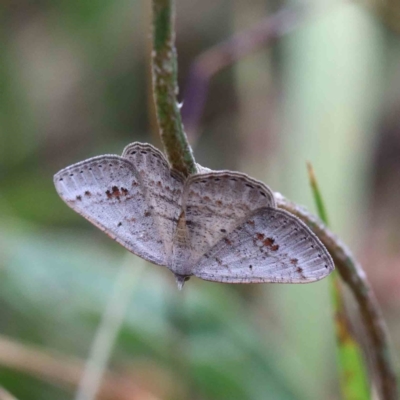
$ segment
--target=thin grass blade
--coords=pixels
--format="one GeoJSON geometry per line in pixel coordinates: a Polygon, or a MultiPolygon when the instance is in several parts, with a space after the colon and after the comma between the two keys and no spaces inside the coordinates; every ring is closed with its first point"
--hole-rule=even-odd
{"type": "MultiPolygon", "coordinates": [[[[338,274],[335,270],[329,277],[330,283],[335,325],[338,359],[338,368],[342,397],[345,400],[367,400],[371,399],[370,390],[365,362],[360,346],[353,333],[346,312],[341,285],[338,274]]],[[[307,163],[308,174],[313,195],[319,216],[324,223],[328,226],[328,217],[311,163],[307,163]]]]}

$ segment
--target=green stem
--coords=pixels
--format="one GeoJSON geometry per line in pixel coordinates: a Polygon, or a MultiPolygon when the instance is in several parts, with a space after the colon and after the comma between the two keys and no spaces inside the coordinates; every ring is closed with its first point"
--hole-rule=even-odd
{"type": "Polygon", "coordinates": [[[310,162],[307,162],[307,167],[309,179],[312,191],[317,208],[318,214],[321,219],[326,226],[330,225],[329,224],[328,217],[324,204],[318,185],[314,171],[314,170],[310,162]]]}
{"type": "Polygon", "coordinates": [[[362,268],[357,262],[345,244],[331,232],[315,217],[306,210],[293,203],[290,202],[278,193],[274,193],[279,207],[286,210],[300,218],[318,237],[328,250],[342,279],[348,286],[353,294],[358,305],[361,317],[365,327],[365,332],[368,338],[370,354],[374,372],[377,380],[377,387],[381,400],[398,400],[398,390],[395,371],[390,355],[389,340],[386,326],[378,304],[364,272],[362,268]]]}
{"type": "MultiPolygon", "coordinates": [[[[180,172],[186,177],[197,172],[196,164],[184,130],[177,98],[178,89],[177,80],[177,57],[175,45],[175,32],[174,27],[175,15],[174,0],[152,0],[152,7],[153,14],[152,21],[153,44],[152,59],[152,76],[153,92],[160,135],[162,140],[167,157],[172,168],[180,172]]],[[[186,323],[182,307],[182,298],[176,293],[175,301],[179,301],[179,307],[172,306],[170,315],[172,321],[177,328],[179,338],[174,340],[174,360],[184,383],[181,392],[177,393],[176,397],[188,398],[191,382],[187,356],[185,349],[186,323]]]]}
{"type": "Polygon", "coordinates": [[[152,73],[153,91],[160,134],[167,156],[172,167],[187,176],[197,172],[196,164],[182,124],[179,107],[176,96],[178,91],[177,80],[177,60],[175,44],[174,21],[175,17],[174,8],[174,0],[153,0],[153,41],[152,64],[152,73]]]}
{"type": "MultiPolygon", "coordinates": [[[[197,172],[196,164],[190,147],[183,129],[179,108],[176,97],[177,93],[177,65],[175,44],[173,0],[153,0],[153,46],[152,61],[153,89],[160,134],[171,166],[186,176],[197,172]]],[[[288,201],[277,193],[278,206],[296,215],[308,225],[325,245],[335,261],[336,266],[342,278],[352,291],[359,306],[361,315],[370,341],[370,348],[378,380],[378,388],[382,400],[397,400],[397,384],[396,379],[389,355],[389,348],[386,327],[381,315],[379,307],[363,271],[354,259],[349,250],[321,223],[306,211],[288,201]]]]}
{"type": "MultiPolygon", "coordinates": [[[[363,358],[361,348],[352,331],[351,326],[346,310],[341,283],[337,271],[334,271],[329,277],[331,289],[336,335],[338,354],[338,367],[343,399],[351,400],[366,400],[370,399],[370,386],[368,382],[367,373],[365,366],[365,358],[363,358]]],[[[326,226],[328,226],[328,218],[324,203],[311,163],[307,163],[308,174],[311,187],[319,216],[326,226]]]]}

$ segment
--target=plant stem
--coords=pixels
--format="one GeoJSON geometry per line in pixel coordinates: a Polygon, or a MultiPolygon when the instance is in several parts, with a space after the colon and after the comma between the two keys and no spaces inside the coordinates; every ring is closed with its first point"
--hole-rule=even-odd
{"type": "MultiPolygon", "coordinates": [[[[350,400],[366,400],[370,399],[370,386],[367,376],[367,370],[361,348],[354,335],[346,310],[342,287],[339,276],[336,270],[328,277],[331,289],[338,356],[338,369],[343,399],[350,400]]],[[[311,162],[307,164],[308,174],[311,188],[317,208],[318,214],[323,223],[328,226],[328,218],[324,203],[311,162]]]]}
{"type": "Polygon", "coordinates": [[[312,164],[309,162],[307,162],[307,168],[309,180],[312,191],[317,209],[318,214],[320,218],[327,227],[329,224],[327,212],[321,195],[312,164]]]}
{"type": "MultiPolygon", "coordinates": [[[[176,97],[177,93],[177,65],[174,28],[174,5],[173,0],[153,0],[153,45],[152,62],[153,90],[160,133],[169,161],[172,167],[187,176],[197,172],[196,164],[182,125],[181,117],[176,97]]],[[[382,400],[397,400],[397,384],[395,374],[389,355],[388,337],[385,324],[378,305],[361,266],[359,266],[346,246],[336,237],[319,221],[302,208],[288,201],[280,195],[276,194],[279,207],[287,210],[304,221],[327,247],[344,282],[349,286],[357,301],[370,343],[372,357],[378,380],[378,389],[382,400]]]]}
{"type": "Polygon", "coordinates": [[[386,326],[378,304],[364,272],[362,268],[357,262],[346,245],[323,225],[319,220],[304,209],[295,204],[290,202],[279,193],[275,193],[278,207],[286,210],[300,218],[318,237],[328,250],[343,281],[347,284],[354,296],[359,308],[360,313],[368,339],[372,361],[377,380],[377,387],[381,400],[398,400],[398,391],[395,371],[390,357],[389,340],[386,326]]]}
{"type": "Polygon", "coordinates": [[[156,106],[157,117],[160,134],[167,156],[172,167],[187,176],[197,172],[196,164],[189,144],[183,128],[179,107],[176,96],[178,92],[177,79],[177,60],[175,44],[174,22],[175,18],[174,5],[174,0],[153,0],[152,6],[153,12],[153,41],[152,64],[152,71],[153,93],[156,106]]]}

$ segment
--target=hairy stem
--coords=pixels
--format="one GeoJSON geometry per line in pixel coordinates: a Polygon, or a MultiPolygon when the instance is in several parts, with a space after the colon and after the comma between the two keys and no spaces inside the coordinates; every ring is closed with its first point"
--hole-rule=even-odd
{"type": "MultiPolygon", "coordinates": [[[[198,171],[183,128],[177,99],[177,65],[174,28],[174,5],[173,0],[153,0],[153,43],[152,64],[153,90],[160,133],[169,161],[172,167],[187,176],[198,171]]],[[[385,324],[378,305],[363,271],[345,245],[337,238],[319,221],[302,208],[287,201],[281,195],[277,194],[278,206],[297,216],[307,224],[325,245],[332,256],[343,281],[347,284],[354,295],[359,307],[361,316],[365,325],[371,348],[372,358],[377,379],[377,386],[382,400],[394,400],[398,399],[396,378],[389,354],[388,337],[385,324]]]]}
{"type": "Polygon", "coordinates": [[[177,96],[178,91],[177,80],[177,60],[175,44],[174,21],[174,0],[153,0],[152,6],[153,12],[153,40],[152,63],[152,71],[153,93],[156,106],[157,117],[160,134],[167,156],[172,167],[187,176],[197,172],[196,164],[185,133],[183,128],[177,96]]]}

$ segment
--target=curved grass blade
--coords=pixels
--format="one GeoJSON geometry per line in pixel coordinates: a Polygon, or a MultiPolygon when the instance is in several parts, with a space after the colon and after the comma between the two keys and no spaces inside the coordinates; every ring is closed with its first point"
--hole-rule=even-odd
{"type": "MultiPolygon", "coordinates": [[[[346,313],[342,289],[337,271],[334,271],[329,277],[334,314],[335,329],[336,335],[338,359],[338,368],[341,390],[343,399],[348,400],[368,400],[371,398],[365,361],[359,344],[356,340],[353,333],[348,319],[346,313]]],[[[311,163],[307,163],[308,174],[313,195],[319,216],[324,223],[328,226],[328,219],[327,214],[311,163]]]]}

